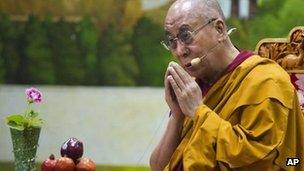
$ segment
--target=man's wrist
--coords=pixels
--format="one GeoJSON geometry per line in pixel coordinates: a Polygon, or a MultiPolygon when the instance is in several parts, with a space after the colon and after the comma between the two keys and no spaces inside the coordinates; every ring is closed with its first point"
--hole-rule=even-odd
{"type": "Polygon", "coordinates": [[[176,114],[171,112],[170,119],[171,120],[176,123],[183,123],[185,117],[182,113],[180,114],[176,114]]]}

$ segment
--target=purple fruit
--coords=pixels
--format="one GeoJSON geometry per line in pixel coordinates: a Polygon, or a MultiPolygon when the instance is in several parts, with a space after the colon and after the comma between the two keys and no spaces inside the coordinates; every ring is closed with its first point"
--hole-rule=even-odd
{"type": "Polygon", "coordinates": [[[62,144],[61,149],[61,156],[63,157],[65,156],[70,158],[73,159],[74,162],[78,160],[77,159],[81,158],[83,154],[83,143],[77,139],[75,138],[70,138],[62,144]]]}

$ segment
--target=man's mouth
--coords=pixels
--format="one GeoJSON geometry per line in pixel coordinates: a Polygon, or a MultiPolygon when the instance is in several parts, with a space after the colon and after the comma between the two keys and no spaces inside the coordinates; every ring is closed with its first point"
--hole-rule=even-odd
{"type": "Polygon", "coordinates": [[[186,68],[190,68],[192,66],[191,63],[191,62],[187,63],[185,65],[186,68]]]}

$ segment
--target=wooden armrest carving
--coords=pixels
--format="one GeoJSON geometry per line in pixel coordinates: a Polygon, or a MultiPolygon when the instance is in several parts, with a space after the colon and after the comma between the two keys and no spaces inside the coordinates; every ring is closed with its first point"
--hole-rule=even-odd
{"type": "Polygon", "coordinates": [[[290,31],[289,36],[286,38],[269,38],[263,39],[258,43],[256,47],[255,52],[261,56],[264,57],[274,60],[288,72],[291,73],[304,73],[304,26],[298,26],[300,27],[296,27],[290,31]]]}

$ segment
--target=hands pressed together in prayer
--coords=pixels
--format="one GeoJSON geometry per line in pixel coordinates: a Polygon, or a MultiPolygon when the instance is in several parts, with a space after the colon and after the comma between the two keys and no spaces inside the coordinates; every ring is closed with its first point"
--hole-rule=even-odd
{"type": "Polygon", "coordinates": [[[202,94],[201,90],[199,86],[196,82],[180,65],[175,62],[170,62],[167,69],[165,76],[164,82],[165,86],[165,99],[171,110],[172,116],[178,119],[183,119],[185,116],[194,117],[195,111],[202,101],[202,94]]]}

